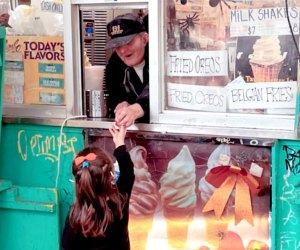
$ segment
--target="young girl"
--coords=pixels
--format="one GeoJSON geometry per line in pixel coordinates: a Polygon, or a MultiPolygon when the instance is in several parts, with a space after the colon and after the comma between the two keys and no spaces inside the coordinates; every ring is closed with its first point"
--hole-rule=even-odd
{"type": "Polygon", "coordinates": [[[120,175],[115,185],[114,170],[112,160],[102,149],[94,147],[88,147],[79,152],[72,164],[72,172],[75,179],[76,199],[68,214],[62,238],[62,245],[65,250],[129,250],[130,246],[128,232],[128,213],[129,201],[134,181],[134,175],[133,164],[129,154],[126,149],[125,142],[126,128],[121,126],[119,130],[113,127],[109,130],[112,135],[115,146],[114,155],[118,162],[120,170],[120,175]]]}

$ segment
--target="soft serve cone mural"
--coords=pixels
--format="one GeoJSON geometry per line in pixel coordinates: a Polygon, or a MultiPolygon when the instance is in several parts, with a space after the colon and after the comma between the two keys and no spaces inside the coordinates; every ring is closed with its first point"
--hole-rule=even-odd
{"type": "Polygon", "coordinates": [[[130,201],[129,212],[129,232],[132,250],[142,250],[146,249],[146,245],[148,237],[149,232],[152,228],[153,222],[153,216],[158,203],[158,195],[156,183],[152,179],[146,162],[147,152],[145,148],[141,146],[136,146],[130,150],[130,155],[134,164],[135,180],[130,201]]]}
{"type": "Polygon", "coordinates": [[[177,156],[169,161],[168,167],[166,172],[159,181],[161,185],[159,191],[161,198],[163,214],[167,224],[167,236],[169,245],[175,248],[185,248],[189,226],[193,219],[197,200],[195,189],[195,163],[187,145],[184,145],[177,156]]]}

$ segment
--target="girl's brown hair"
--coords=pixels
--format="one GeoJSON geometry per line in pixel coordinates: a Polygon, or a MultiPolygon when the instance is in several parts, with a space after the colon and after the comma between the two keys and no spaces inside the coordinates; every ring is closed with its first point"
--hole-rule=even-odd
{"type": "Polygon", "coordinates": [[[112,184],[113,178],[113,164],[111,159],[106,152],[99,148],[95,147],[88,147],[78,153],[72,164],[72,172],[75,178],[76,199],[70,210],[69,218],[71,227],[80,232],[86,237],[104,237],[107,227],[115,220],[121,219],[122,215],[122,207],[126,197],[124,197],[119,193],[116,185],[112,184]],[[94,155],[91,161],[89,155],[94,155]],[[77,158],[81,158],[80,162],[77,158]],[[108,205],[108,200],[111,205],[108,205]]]}

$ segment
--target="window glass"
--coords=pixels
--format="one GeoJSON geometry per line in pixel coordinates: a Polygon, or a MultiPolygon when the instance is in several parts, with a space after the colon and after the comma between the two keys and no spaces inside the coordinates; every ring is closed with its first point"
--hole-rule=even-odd
{"type": "Polygon", "coordinates": [[[8,22],[5,26],[7,27],[6,38],[6,55],[4,79],[4,103],[16,105],[20,104],[31,105],[44,105],[65,106],[66,102],[65,90],[64,53],[63,6],[61,2],[44,4],[39,1],[32,1],[30,6],[21,3],[12,10],[8,11],[8,22]]]}
{"type": "Polygon", "coordinates": [[[191,0],[187,1],[167,0],[164,7],[165,61],[164,78],[165,110],[200,111],[202,112],[271,114],[290,115],[295,113],[297,86],[297,75],[299,28],[299,4],[294,1],[289,1],[288,9],[282,1],[237,1],[191,0]]]}

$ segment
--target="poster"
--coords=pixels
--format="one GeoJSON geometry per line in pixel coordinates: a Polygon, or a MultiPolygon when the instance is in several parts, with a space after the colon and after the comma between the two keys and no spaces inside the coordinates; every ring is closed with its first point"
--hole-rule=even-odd
{"type": "Polygon", "coordinates": [[[5,78],[4,83],[5,103],[36,104],[59,105],[65,105],[65,92],[64,69],[64,44],[63,37],[48,37],[26,36],[7,36],[6,47],[6,55],[5,78]]]}
{"type": "MultiPolygon", "coordinates": [[[[202,138],[187,136],[163,135],[150,133],[144,134],[133,134],[126,139],[126,144],[135,166],[135,173],[136,177],[130,202],[130,214],[129,231],[132,250],[151,250],[162,249],[166,250],[179,249],[191,250],[208,249],[212,250],[253,249],[253,243],[268,250],[270,234],[269,228],[270,202],[270,147],[256,140],[248,140],[224,138],[202,138]],[[250,181],[243,182],[239,177],[233,188],[226,198],[222,202],[211,207],[212,197],[220,195],[224,198],[226,194],[224,183],[229,182],[230,177],[238,177],[231,171],[224,180],[221,173],[229,173],[230,167],[242,172],[250,181]],[[242,186],[247,188],[241,191],[242,186]]],[[[90,137],[92,144],[103,148],[108,152],[112,152],[113,148],[111,137],[103,132],[103,136],[90,137]]]]}

